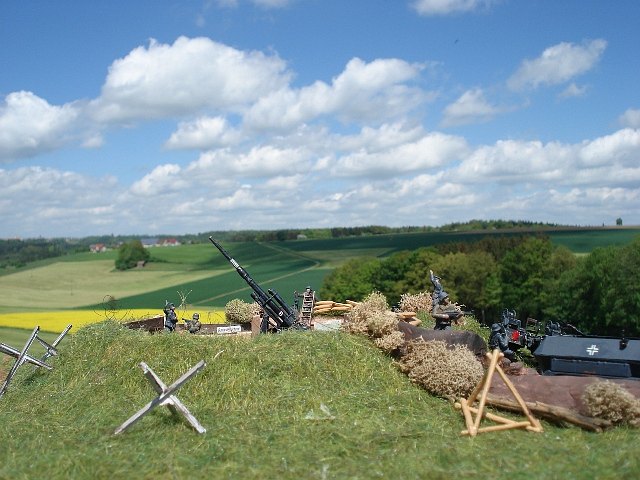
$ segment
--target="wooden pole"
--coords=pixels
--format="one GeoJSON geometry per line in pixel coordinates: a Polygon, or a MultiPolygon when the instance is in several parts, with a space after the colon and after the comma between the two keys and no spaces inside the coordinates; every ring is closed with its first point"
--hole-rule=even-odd
{"type": "MultiPolygon", "coordinates": [[[[479,413],[483,411],[486,403],[487,394],[490,387],[493,374],[498,361],[503,355],[497,348],[492,353],[487,355],[491,358],[489,369],[488,369],[483,380],[482,379],[483,386],[479,404],[478,409],[479,413]]],[[[474,424],[474,428],[478,430],[482,415],[477,415],[474,424]]],[[[469,398],[469,405],[472,406],[476,398],[469,398]]]]}

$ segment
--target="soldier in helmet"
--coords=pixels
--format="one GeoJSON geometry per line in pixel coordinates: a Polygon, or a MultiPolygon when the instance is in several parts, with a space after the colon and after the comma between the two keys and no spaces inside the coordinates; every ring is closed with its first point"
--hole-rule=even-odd
{"type": "Polygon", "coordinates": [[[430,279],[434,287],[434,290],[432,294],[432,311],[431,313],[436,322],[435,327],[436,330],[450,330],[453,321],[457,322],[463,315],[462,311],[453,304],[452,304],[446,291],[444,291],[439,277],[435,275],[432,270],[429,270],[430,275],[430,279]]]}
{"type": "Polygon", "coordinates": [[[176,327],[178,321],[177,316],[175,312],[175,305],[166,301],[164,309],[164,332],[170,333],[174,331],[176,327]]]}
{"type": "Polygon", "coordinates": [[[192,320],[185,319],[185,323],[187,330],[191,333],[197,333],[201,328],[201,323],[199,320],[199,313],[195,312],[192,316],[192,320]]]}
{"type": "Polygon", "coordinates": [[[431,313],[436,322],[434,329],[439,330],[450,330],[452,327],[452,322],[457,322],[464,314],[452,304],[447,293],[443,289],[439,292],[434,292],[434,301],[431,313]]]}
{"type": "Polygon", "coordinates": [[[490,349],[493,350],[497,348],[503,353],[505,357],[509,359],[510,361],[515,362],[516,360],[515,352],[510,349],[508,341],[507,334],[504,323],[494,323],[491,327],[491,331],[488,344],[490,349]]]}

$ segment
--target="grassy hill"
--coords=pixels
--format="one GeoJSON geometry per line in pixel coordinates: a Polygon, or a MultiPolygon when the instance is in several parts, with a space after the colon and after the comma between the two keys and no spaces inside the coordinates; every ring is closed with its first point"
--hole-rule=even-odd
{"type": "MultiPolygon", "coordinates": [[[[187,302],[197,308],[223,308],[228,301],[234,298],[250,301],[250,290],[231,265],[213,245],[207,243],[151,249],[152,261],[144,268],[121,272],[114,269],[115,251],[98,254],[81,253],[36,262],[23,269],[0,275],[0,312],[76,309],[101,309],[103,300],[108,295],[115,297],[121,309],[139,308],[160,309],[166,300],[180,302],[179,292],[187,295],[187,302]]],[[[264,243],[249,242],[224,244],[228,251],[264,289],[270,288],[278,291],[287,302],[293,302],[293,292],[303,290],[308,284],[318,290],[326,275],[335,267],[354,257],[363,256],[383,257],[398,251],[451,242],[474,241],[488,235],[520,235],[532,232],[516,229],[507,231],[449,232],[431,232],[364,236],[317,240],[305,240],[264,243]]],[[[599,246],[624,244],[640,233],[639,229],[628,228],[598,229],[556,229],[544,231],[554,243],[565,246],[577,253],[588,252],[599,246]]]]}
{"type": "Polygon", "coordinates": [[[36,478],[44,475],[54,479],[136,478],[351,479],[388,478],[412,479],[437,478],[636,478],[640,468],[637,452],[640,431],[619,427],[601,434],[543,424],[545,433],[514,431],[482,434],[472,439],[459,435],[464,428],[463,417],[447,401],[431,396],[413,384],[395,368],[391,360],[363,338],[340,333],[292,332],[249,339],[179,335],[153,335],[125,329],[114,321],[87,326],[63,342],[52,372],[35,371],[23,366],[0,403],[0,423],[3,432],[0,453],[0,478],[36,478]],[[161,405],[117,437],[112,432],[156,395],[137,364],[144,360],[168,385],[203,358],[208,365],[177,392],[177,396],[208,431],[201,435],[161,405]]]}

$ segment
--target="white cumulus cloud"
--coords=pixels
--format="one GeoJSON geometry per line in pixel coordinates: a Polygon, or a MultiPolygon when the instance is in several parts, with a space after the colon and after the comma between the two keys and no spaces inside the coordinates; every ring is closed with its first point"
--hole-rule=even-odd
{"type": "Polygon", "coordinates": [[[194,149],[205,150],[217,147],[226,147],[237,143],[241,138],[241,133],[235,129],[231,128],[225,118],[219,117],[201,117],[189,122],[180,122],[177,130],[173,133],[165,144],[165,147],[171,149],[194,149]]]}
{"type": "Polygon", "coordinates": [[[444,117],[441,126],[446,127],[477,123],[481,123],[489,121],[504,110],[496,106],[490,104],[485,97],[482,89],[476,88],[465,92],[454,102],[446,107],[444,111],[444,117]]]}
{"type": "Polygon", "coordinates": [[[473,11],[490,6],[496,0],[414,0],[411,5],[420,15],[429,16],[442,15],[446,15],[473,11]]]}
{"type": "Polygon", "coordinates": [[[17,159],[35,156],[41,153],[55,149],[66,143],[72,132],[71,128],[78,116],[78,110],[70,104],[59,106],[50,105],[47,101],[30,92],[24,91],[10,93],[5,99],[4,105],[0,105],[0,162],[12,161],[17,159]]]}
{"type": "Polygon", "coordinates": [[[620,124],[624,127],[636,128],[640,128],[640,109],[628,109],[618,119],[620,124]]]}
{"type": "Polygon", "coordinates": [[[333,80],[331,85],[318,81],[309,86],[295,90],[288,87],[274,92],[260,99],[248,112],[244,118],[245,122],[253,128],[264,129],[290,128],[324,115],[334,114],[345,121],[378,121],[396,116],[411,110],[425,100],[425,94],[419,89],[406,84],[418,76],[422,66],[397,59],[380,59],[367,63],[357,57],[348,62],[344,71],[333,80]]]}
{"type": "Polygon", "coordinates": [[[539,57],[531,60],[524,60],[516,72],[507,81],[508,87],[513,90],[520,90],[547,85],[554,85],[566,82],[592,69],[597,63],[606,49],[607,43],[603,38],[590,41],[586,41],[579,45],[563,42],[545,49],[539,57]]]}
{"type": "Polygon", "coordinates": [[[186,173],[191,177],[202,179],[224,176],[239,176],[247,178],[265,178],[278,176],[285,172],[292,173],[303,172],[311,168],[309,153],[302,149],[292,148],[278,148],[271,145],[264,146],[255,146],[246,152],[223,149],[203,153],[198,159],[190,164],[186,173]]]}
{"type": "Polygon", "coordinates": [[[187,187],[186,183],[181,175],[181,169],[179,165],[171,164],[164,164],[154,168],[152,172],[146,175],[131,186],[131,192],[136,195],[145,196],[159,196],[178,191],[187,187]]]}
{"type": "Polygon", "coordinates": [[[338,158],[331,170],[332,174],[336,176],[359,176],[372,177],[400,175],[407,172],[421,171],[445,166],[462,158],[468,153],[468,147],[464,138],[436,132],[425,135],[417,140],[394,146],[388,149],[371,152],[362,149],[338,158]]]}
{"type": "Polygon", "coordinates": [[[99,98],[92,102],[93,113],[96,119],[105,122],[127,121],[154,118],[161,118],[197,112],[205,108],[236,110],[252,103],[258,98],[281,88],[288,83],[290,75],[287,71],[285,62],[276,56],[269,56],[257,51],[242,51],[203,37],[195,38],[180,37],[171,45],[159,43],[152,40],[147,48],[138,46],[125,57],[117,60],[111,65],[99,98]]]}

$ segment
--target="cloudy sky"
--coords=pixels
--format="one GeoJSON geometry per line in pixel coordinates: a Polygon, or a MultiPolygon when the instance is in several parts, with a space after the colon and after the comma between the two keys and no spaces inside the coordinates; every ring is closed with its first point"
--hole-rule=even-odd
{"type": "Polygon", "coordinates": [[[577,225],[611,225],[620,216],[626,225],[640,225],[640,2],[633,0],[181,0],[42,1],[2,0],[0,11],[0,238],[82,236],[101,234],[182,234],[215,230],[382,225],[436,225],[473,219],[519,219],[577,225]]]}

